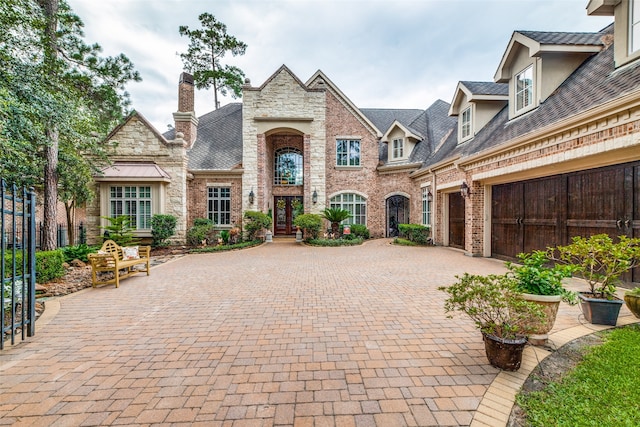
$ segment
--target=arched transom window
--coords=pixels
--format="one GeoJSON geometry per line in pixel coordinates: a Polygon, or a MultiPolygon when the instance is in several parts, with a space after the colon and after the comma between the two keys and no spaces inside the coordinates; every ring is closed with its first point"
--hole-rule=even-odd
{"type": "Polygon", "coordinates": [[[358,194],[348,193],[343,193],[335,196],[330,199],[330,208],[339,208],[347,210],[351,213],[351,217],[341,223],[346,224],[359,224],[366,225],[366,199],[358,194]]]}
{"type": "Polygon", "coordinates": [[[276,150],[274,161],[274,184],[279,185],[303,185],[303,157],[300,151],[294,148],[287,147],[276,150]]]}

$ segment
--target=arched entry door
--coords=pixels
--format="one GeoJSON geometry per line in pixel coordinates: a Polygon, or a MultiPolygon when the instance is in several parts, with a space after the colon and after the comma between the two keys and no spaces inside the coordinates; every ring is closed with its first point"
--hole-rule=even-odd
{"type": "Polygon", "coordinates": [[[400,195],[395,195],[388,198],[386,202],[386,213],[387,237],[395,237],[399,235],[398,224],[405,224],[409,223],[409,200],[407,197],[400,195]]]}

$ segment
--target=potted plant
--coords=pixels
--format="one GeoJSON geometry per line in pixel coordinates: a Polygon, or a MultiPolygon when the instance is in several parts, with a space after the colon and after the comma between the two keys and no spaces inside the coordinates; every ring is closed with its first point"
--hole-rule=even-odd
{"type": "Polygon", "coordinates": [[[566,289],[562,283],[563,279],[570,277],[576,270],[576,266],[557,263],[551,265],[546,252],[538,250],[530,253],[522,253],[517,256],[521,264],[507,262],[506,267],[510,270],[509,274],[516,280],[518,291],[522,293],[525,300],[539,304],[546,315],[544,321],[539,321],[532,325],[532,332],[529,338],[529,342],[536,345],[545,345],[548,339],[548,334],[554,325],[561,300],[573,306],[578,302],[577,293],[566,289]]]}
{"type": "Polygon", "coordinates": [[[576,270],[586,281],[589,287],[589,292],[581,292],[579,296],[582,310],[587,320],[593,324],[615,325],[623,301],[615,296],[616,286],[622,274],[640,265],[640,238],[630,238],[624,235],[618,237],[616,242],[606,234],[599,234],[586,238],[578,236],[573,238],[571,244],[550,249],[548,253],[549,257],[566,264],[575,266],[576,270]]]}
{"type": "Polygon", "coordinates": [[[640,287],[630,290],[626,291],[624,296],[624,300],[627,307],[634,315],[636,318],[640,318],[640,287]]]}
{"type": "Polygon", "coordinates": [[[322,217],[329,221],[331,223],[331,227],[332,233],[334,237],[338,236],[339,230],[339,223],[351,217],[350,211],[344,209],[338,208],[326,208],[323,212],[322,217]]]}
{"type": "Polygon", "coordinates": [[[491,365],[505,370],[514,371],[520,368],[522,357],[522,352],[527,341],[527,335],[532,331],[526,320],[531,318],[544,319],[545,315],[538,305],[524,300],[521,294],[517,289],[517,283],[514,278],[507,275],[496,275],[482,276],[465,273],[462,277],[456,276],[458,281],[450,286],[437,288],[448,294],[444,307],[446,312],[459,311],[470,317],[482,333],[487,357],[491,365]]]}

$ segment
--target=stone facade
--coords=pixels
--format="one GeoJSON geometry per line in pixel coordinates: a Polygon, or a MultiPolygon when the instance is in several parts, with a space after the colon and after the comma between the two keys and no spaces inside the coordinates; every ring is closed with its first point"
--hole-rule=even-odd
{"type": "MultiPolygon", "coordinates": [[[[133,113],[123,124],[115,129],[108,137],[108,141],[114,145],[114,151],[110,158],[113,163],[121,161],[127,162],[152,163],[163,169],[170,176],[169,183],[158,180],[144,180],[134,177],[130,177],[117,181],[118,185],[151,185],[156,196],[153,201],[152,212],[174,215],[177,219],[176,233],[173,239],[179,242],[184,241],[187,225],[187,160],[184,140],[180,139],[168,141],[161,135],[138,113],[133,113]]],[[[95,199],[87,205],[87,238],[90,243],[98,242],[102,228],[108,223],[101,217],[109,214],[108,200],[110,184],[114,181],[97,177],[95,184],[95,199]]],[[[150,238],[150,233],[140,233],[140,237],[150,238]]]]}

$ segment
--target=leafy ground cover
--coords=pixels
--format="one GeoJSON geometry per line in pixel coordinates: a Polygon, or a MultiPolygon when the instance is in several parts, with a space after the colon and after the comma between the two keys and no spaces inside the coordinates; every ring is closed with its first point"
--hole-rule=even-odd
{"type": "Polygon", "coordinates": [[[513,422],[509,425],[544,426],[640,426],[640,389],[637,385],[637,380],[640,376],[640,324],[626,327],[594,334],[580,347],[575,347],[572,354],[564,354],[564,360],[575,359],[575,367],[567,372],[561,369],[559,375],[551,375],[544,370],[549,366],[543,362],[533,373],[516,399],[517,408],[521,413],[519,422],[513,422]]]}

